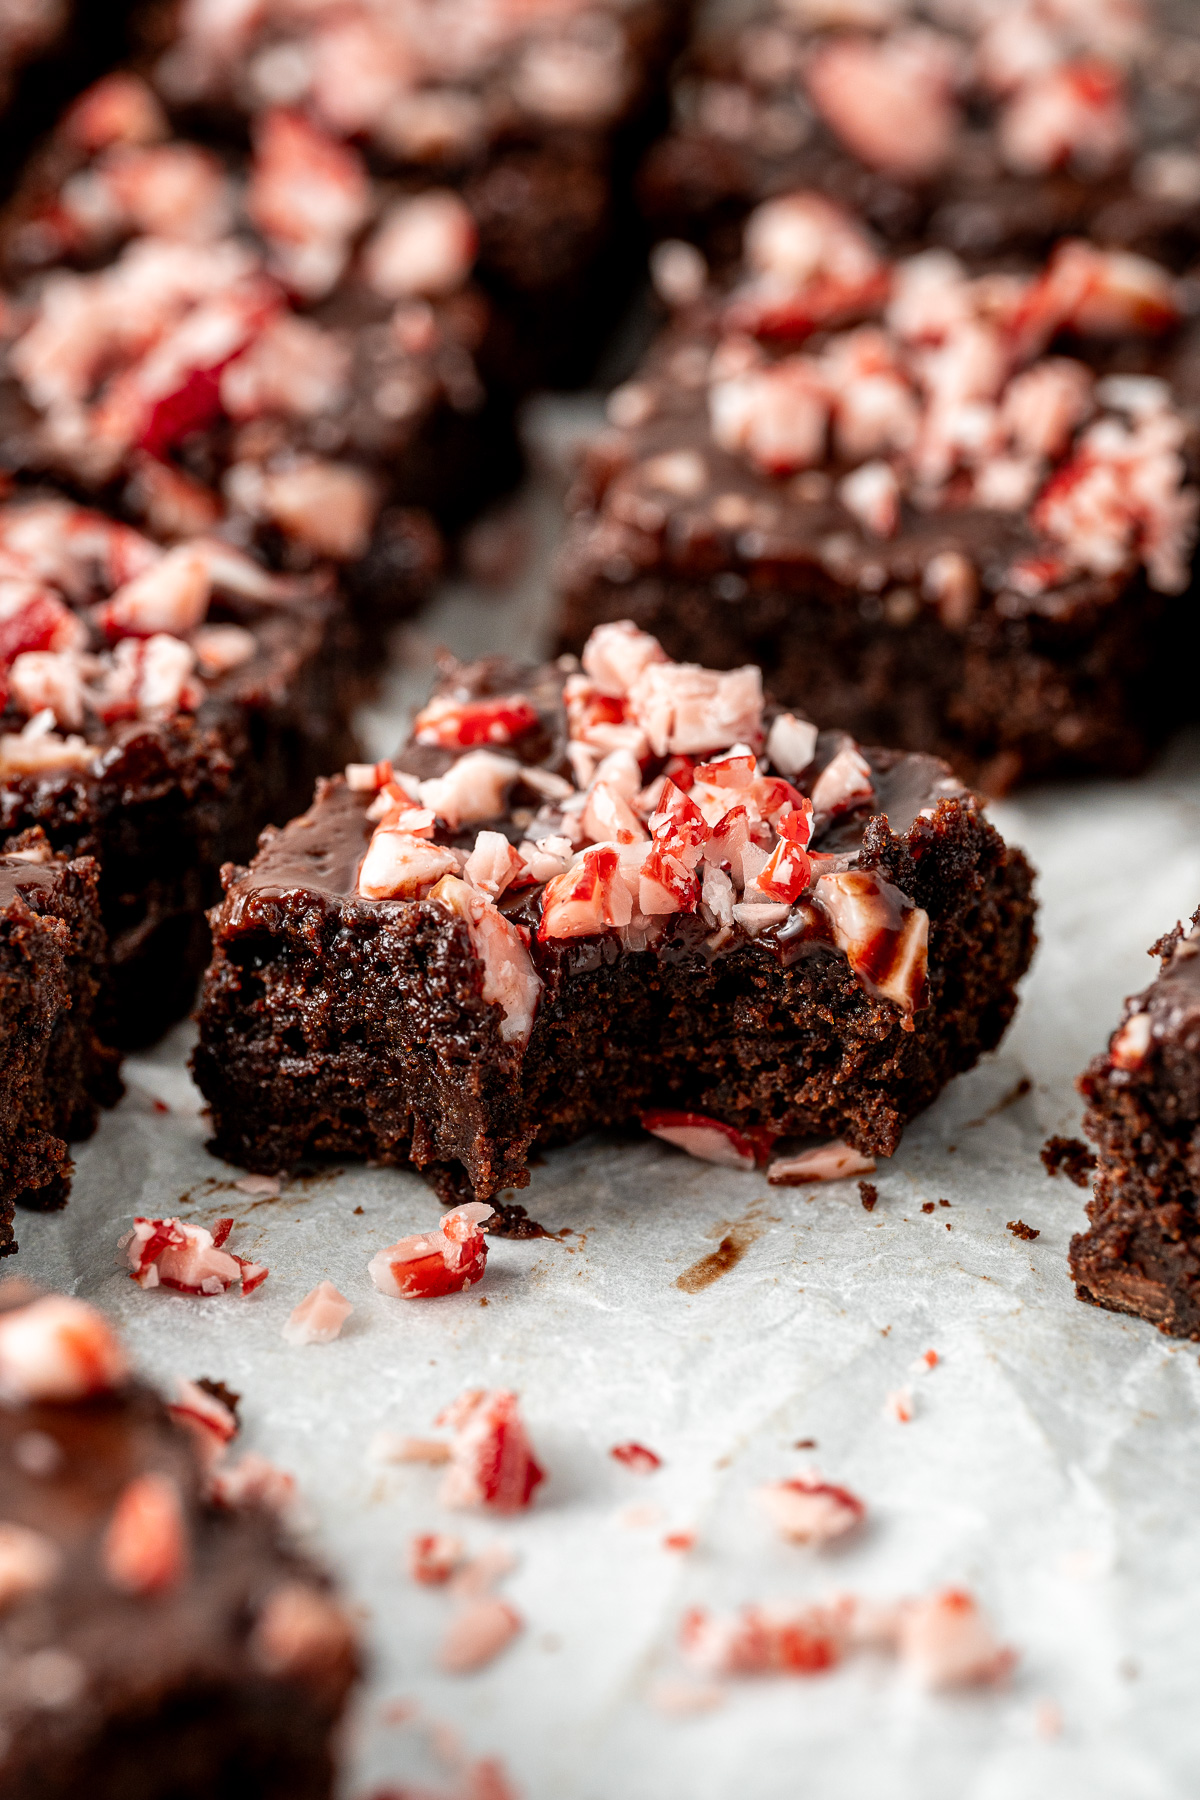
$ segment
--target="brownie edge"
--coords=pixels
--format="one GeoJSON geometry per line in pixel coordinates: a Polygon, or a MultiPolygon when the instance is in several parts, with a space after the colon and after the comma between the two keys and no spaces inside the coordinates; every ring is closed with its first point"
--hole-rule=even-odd
{"type": "Polygon", "coordinates": [[[1186,931],[1179,925],[1152,949],[1163,958],[1161,971],[1150,987],[1126,1002],[1124,1017],[1104,1053],[1095,1058],[1078,1082],[1087,1103],[1083,1128],[1098,1148],[1088,1229],[1072,1239],[1069,1265],[1079,1299],[1148,1320],[1168,1335],[1200,1340],[1200,1224],[1196,1214],[1200,1189],[1200,909],[1186,931]]]}

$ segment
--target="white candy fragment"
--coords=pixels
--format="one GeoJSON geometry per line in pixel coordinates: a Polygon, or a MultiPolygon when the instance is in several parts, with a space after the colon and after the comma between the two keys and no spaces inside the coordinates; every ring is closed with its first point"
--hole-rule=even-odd
{"type": "Polygon", "coordinates": [[[282,1330],[283,1339],[292,1345],[323,1344],[336,1340],[354,1308],[329,1280],[323,1280],[294,1308],[282,1330]]]}

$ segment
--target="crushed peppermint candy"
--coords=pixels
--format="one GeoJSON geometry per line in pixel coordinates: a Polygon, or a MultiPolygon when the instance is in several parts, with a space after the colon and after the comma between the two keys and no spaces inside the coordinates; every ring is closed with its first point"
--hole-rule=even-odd
{"type": "Polygon", "coordinates": [[[120,1495],[103,1539],[102,1562],[107,1578],[115,1586],[136,1594],[157,1593],[177,1585],[186,1573],[189,1560],[188,1534],[181,1495],[173,1478],[161,1472],[149,1472],[130,1481],[120,1495]]]}
{"type": "Polygon", "coordinates": [[[55,498],[13,499],[0,504],[0,715],[24,720],[20,729],[0,736],[0,770],[13,775],[58,767],[92,767],[103,753],[105,734],[129,720],[155,721],[198,710],[213,685],[253,661],[258,649],[256,636],[244,625],[208,619],[214,601],[240,609],[286,609],[314,590],[313,580],[272,574],[247,554],[214,538],[199,535],[165,550],[133,528],[72,502],[55,498]]]}
{"type": "Polygon", "coordinates": [[[609,1453],[612,1458],[634,1473],[647,1474],[656,1472],[662,1465],[662,1460],[656,1453],[640,1443],[631,1441],[614,1446],[609,1453]]]}
{"type": "Polygon", "coordinates": [[[440,1297],[463,1290],[482,1281],[488,1256],[488,1242],[480,1227],[495,1211],[491,1204],[471,1202],[445,1214],[437,1231],[408,1237],[375,1254],[367,1266],[373,1285],[384,1294],[407,1299],[440,1297]]]}
{"type": "Polygon", "coordinates": [[[70,1403],[116,1390],[128,1379],[130,1364],[122,1343],[107,1320],[95,1308],[74,1297],[52,1295],[33,1299],[29,1303],[0,1314],[0,1403],[16,1405],[44,1402],[70,1403]]]}
{"type": "Polygon", "coordinates": [[[118,1248],[124,1252],[132,1278],[143,1288],[168,1287],[181,1292],[210,1296],[222,1294],[239,1281],[245,1298],[266,1280],[269,1269],[223,1248],[235,1223],[231,1218],[218,1221],[215,1231],[174,1218],[158,1219],[135,1218],[132,1230],[119,1239],[118,1248]]]}
{"type": "Polygon", "coordinates": [[[703,1609],[691,1609],[680,1622],[679,1641],[684,1659],[709,1676],[819,1675],[837,1666],[848,1655],[867,1648],[890,1652],[919,1684],[933,1690],[1003,1683],[1016,1665],[1016,1653],[999,1643],[973,1596],[961,1589],[945,1589],[923,1597],[878,1605],[845,1593],[827,1602],[748,1605],[733,1617],[715,1617],[703,1609]]]}
{"type": "Polygon", "coordinates": [[[791,1542],[822,1544],[841,1538],[861,1524],[866,1512],[865,1504],[847,1489],[809,1476],[769,1483],[757,1490],[759,1502],[782,1536],[791,1542]]]}
{"type": "Polygon", "coordinates": [[[438,1654],[438,1665],[444,1673],[460,1674],[472,1672],[492,1662],[523,1628],[523,1619],[513,1606],[495,1595],[472,1599],[452,1620],[443,1637],[438,1654]]]}
{"type": "Polygon", "coordinates": [[[408,1567],[411,1578],[419,1584],[432,1586],[446,1584],[463,1562],[464,1551],[461,1539],[447,1533],[415,1534],[410,1540],[408,1550],[408,1567]]]}
{"type": "MultiPolygon", "coordinates": [[[[1155,590],[1174,595],[1188,587],[1200,513],[1200,495],[1188,469],[1192,429],[1167,383],[1146,377],[1100,377],[1082,361],[1052,352],[1057,339],[1153,338],[1182,324],[1187,310],[1185,290],[1171,272],[1140,255],[1064,239],[1039,273],[972,277],[950,252],[936,248],[890,263],[855,219],[817,194],[797,193],[765,201],[746,224],[743,276],[728,294],[713,288],[682,312],[699,320],[711,435],[716,446],[804,496],[835,502],[858,537],[888,541],[926,514],[969,507],[1026,518],[1039,549],[985,572],[989,583],[1027,598],[1086,576],[1132,576],[1140,566],[1155,590]]],[[[645,461],[615,449],[607,506],[615,515],[665,530],[660,469],[684,453],[659,448],[645,461]]],[[[968,623],[979,576],[946,561],[950,550],[933,559],[925,592],[954,630],[968,623]]],[[[756,519],[752,502],[710,491],[713,479],[693,448],[699,478],[676,496],[736,534],[756,519]]]]}
{"type": "MultiPolygon", "coordinates": [[[[544,744],[548,729],[529,697],[511,694],[481,700],[435,695],[415,720],[416,744],[458,754],[443,774],[423,779],[387,763],[348,765],[345,786],[362,797],[373,832],[357,872],[357,894],[368,902],[437,902],[458,917],[481,968],[483,998],[500,1008],[499,1033],[505,1043],[527,1042],[543,993],[542,947],[613,931],[635,951],[656,942],[674,914],[696,914],[719,945],[737,928],[751,938],[786,924],[801,903],[810,929],[829,935],[869,992],[911,1015],[926,1003],[928,916],[874,870],[850,868],[855,857],[822,857],[810,850],[813,829],[876,805],[875,779],[866,756],[845,736],[805,794],[794,783],[817,763],[817,728],[789,712],[765,719],[760,670],[750,667],[720,672],[670,661],[655,638],[624,620],[596,628],[584,649],[581,671],[567,673],[561,690],[569,729],[565,760],[575,779],[518,758],[523,738],[544,744]]],[[[655,1111],[645,1118],[646,1129],[700,1157],[748,1169],[765,1158],[769,1135],[699,1115],[655,1111]]]]}
{"type": "Polygon", "coordinates": [[[499,1512],[512,1512],[528,1507],[545,1476],[534,1455],[517,1404],[517,1396],[509,1391],[468,1390],[437,1421],[453,1429],[450,1464],[441,1487],[442,1503],[454,1507],[485,1506],[499,1512]]]}
{"type": "Polygon", "coordinates": [[[168,1411],[173,1419],[191,1433],[198,1447],[205,1467],[211,1471],[224,1456],[229,1444],[238,1433],[238,1422],[232,1408],[207,1388],[182,1378],[177,1385],[174,1401],[169,1402],[168,1411]]]}
{"type": "Polygon", "coordinates": [[[812,1182],[836,1180],[874,1172],[876,1165],[874,1158],[859,1151],[838,1139],[828,1144],[816,1146],[796,1155],[777,1158],[769,1164],[767,1174],[769,1184],[775,1186],[794,1186],[812,1182]]]}
{"type": "Polygon", "coordinates": [[[282,1335],[287,1343],[295,1345],[321,1344],[331,1342],[339,1336],[346,1321],[355,1309],[330,1281],[324,1279],[294,1308],[282,1329],[282,1335]]]}
{"type": "Polygon", "coordinates": [[[56,1545],[42,1533],[11,1522],[0,1522],[0,1615],[11,1606],[50,1587],[61,1573],[62,1557],[56,1545]]]}

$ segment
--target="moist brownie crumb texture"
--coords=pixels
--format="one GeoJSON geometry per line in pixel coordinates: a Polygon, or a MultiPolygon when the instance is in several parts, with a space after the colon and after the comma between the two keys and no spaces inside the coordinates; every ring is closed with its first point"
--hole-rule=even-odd
{"type": "Polygon", "coordinates": [[[103,1034],[113,1042],[149,1042],[187,1009],[209,949],[203,911],[215,896],[221,861],[249,851],[262,824],[287,817],[306,799],[316,775],[343,758],[351,741],[345,721],[351,686],[342,610],[327,570],[300,576],[273,575],[244,553],[215,538],[189,538],[166,550],[123,523],[55,496],[31,495],[0,505],[0,836],[40,826],[57,852],[97,859],[101,917],[111,942],[112,980],[104,1000],[103,1034]]]}
{"type": "Polygon", "coordinates": [[[216,948],[204,993],[193,1072],[212,1108],[215,1149],[244,1166],[271,1172],[323,1153],[414,1163],[447,1199],[526,1185],[529,1147],[564,1142],[594,1128],[669,1124],[730,1142],[729,1162],[791,1135],[841,1138],[864,1153],[891,1155],[906,1121],[1003,1034],[1033,942],[1030,869],[985,820],[979,802],[936,759],[861,748],[849,737],[764,706],[759,671],[747,666],[721,674],[667,660],[656,640],[624,621],[595,632],[582,661],[529,671],[496,660],[453,670],[416,720],[412,742],[394,764],[357,766],[320,786],[312,808],[282,831],[268,832],[254,865],[225,872],[226,900],[212,915],[216,948]]]}
{"type": "Polygon", "coordinates": [[[106,939],[99,917],[97,869],[91,857],[70,861],[54,856],[43,833],[35,829],[0,846],[0,1256],[14,1252],[13,1205],[53,1210],[67,1199],[72,1170],[67,1141],[87,1137],[94,1127],[97,1100],[115,1098],[113,1058],[101,1048],[93,1029],[96,1004],[105,972],[106,939]]]}
{"type": "Polygon", "coordinates": [[[5,1605],[0,1620],[0,1787],[11,1800],[62,1800],[85,1794],[98,1800],[252,1800],[327,1800],[333,1784],[333,1734],[357,1668],[353,1631],[323,1572],[289,1543],[276,1518],[262,1504],[222,1505],[198,1440],[212,1435],[177,1422],[156,1393],[131,1375],[126,1354],[103,1317],[76,1299],[43,1297],[8,1282],[0,1291],[0,1536],[4,1551],[5,1605]]]}
{"type": "Polygon", "coordinates": [[[1162,265],[1066,241],[1037,273],[972,276],[944,249],[891,261],[859,223],[818,194],[797,193],[764,203],[747,224],[744,262],[734,279],[711,282],[700,254],[685,244],[660,246],[655,271],[678,316],[637,376],[610,397],[610,429],[595,441],[573,499],[575,520],[561,560],[561,642],[576,652],[597,622],[629,615],[674,654],[723,666],[758,661],[775,697],[859,738],[942,754],[967,778],[995,792],[1035,775],[1137,770],[1186,703],[1177,669],[1195,634],[1190,600],[1198,502],[1194,478],[1197,397],[1186,290],[1162,265]]]}
{"type": "Polygon", "coordinates": [[[642,201],[663,230],[696,236],[718,252],[735,249],[737,224],[756,202],[797,186],[811,186],[855,209],[899,248],[936,242],[979,261],[1043,253],[1058,238],[1081,233],[1107,245],[1137,248],[1183,269],[1197,259],[1200,191],[1200,26],[1189,0],[1001,0],[906,0],[880,5],[787,0],[702,33],[676,76],[674,128],[652,152],[642,177],[642,201]]]}
{"type": "Polygon", "coordinates": [[[1079,1298],[1150,1320],[1169,1334],[1200,1339],[1200,1245],[1197,1226],[1197,1195],[1200,1185],[1196,1146],[1200,1132],[1200,911],[1187,931],[1178,927],[1151,952],[1162,956],[1161,972],[1148,988],[1126,1002],[1123,1019],[1104,1053],[1093,1060],[1078,1083],[1087,1104],[1084,1127],[1098,1149],[1093,1194],[1088,1206],[1089,1229],[1073,1239],[1069,1256],[1079,1298]]]}

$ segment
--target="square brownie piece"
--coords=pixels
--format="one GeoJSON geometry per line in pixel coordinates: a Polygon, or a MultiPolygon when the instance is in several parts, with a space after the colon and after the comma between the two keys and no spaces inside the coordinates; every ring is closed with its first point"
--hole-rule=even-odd
{"type": "Polygon", "coordinates": [[[740,1166],[783,1136],[842,1138],[864,1154],[892,1154],[906,1122],[1004,1033],[1034,941],[1030,869],[985,820],[980,803],[936,759],[859,747],[792,715],[764,711],[759,672],[751,666],[723,674],[669,662],[654,639],[623,623],[596,632],[583,659],[529,671],[498,660],[449,669],[396,765],[356,767],[319,787],[311,809],[284,829],[266,833],[253,865],[225,871],[192,1068],[212,1110],[215,1150],[231,1161],[269,1172],[327,1153],[412,1164],[448,1199],[526,1185],[531,1146],[566,1142],[596,1128],[682,1127],[740,1166]]]}
{"type": "Polygon", "coordinates": [[[68,1142],[89,1136],[94,1128],[98,1098],[114,1098],[115,1062],[95,1038],[95,1012],[106,968],[107,944],[99,913],[98,872],[93,858],[56,858],[41,831],[31,831],[0,846],[0,1255],[14,1254],[13,1205],[49,1210],[63,1205],[69,1193],[72,1170],[68,1142]]]}
{"type": "Polygon", "coordinates": [[[337,6],[299,9],[284,0],[270,0],[229,22],[184,4],[155,10],[147,33],[163,47],[147,60],[156,86],[180,127],[219,142],[239,142],[281,104],[331,136],[358,144],[376,171],[404,192],[460,193],[479,232],[478,274],[507,328],[507,351],[499,370],[518,387],[584,380],[629,296],[645,251],[643,233],[631,203],[633,170],[650,137],[665,124],[665,76],[692,12],[691,0],[544,0],[533,9],[504,0],[346,0],[337,6]]]}
{"type": "Polygon", "coordinates": [[[994,793],[1035,776],[1138,770],[1187,702],[1178,677],[1181,646],[1190,642],[1195,523],[1196,363],[1182,284],[1151,261],[1066,243],[1038,274],[972,276],[945,250],[893,262],[858,222],[814,193],[768,201],[748,223],[745,262],[732,282],[709,283],[700,254],[686,245],[664,246],[656,261],[660,284],[679,304],[678,317],[635,378],[609,399],[610,426],[585,461],[561,566],[561,645],[577,652],[597,623],[629,616],[675,655],[724,667],[756,661],[774,697],[861,739],[942,755],[968,780],[994,793]]]}
{"type": "Polygon", "coordinates": [[[41,1296],[11,1281],[0,1289],[0,1538],[4,1554],[4,1607],[0,1617],[0,1786],[8,1800],[211,1800],[328,1800],[334,1786],[336,1729],[357,1669],[354,1632],[326,1574],[291,1544],[266,1506],[219,1504],[195,1435],[131,1369],[127,1355],[104,1317],[77,1298],[41,1296]]]}
{"type": "Polygon", "coordinates": [[[0,243],[13,287],[2,330],[9,349],[0,401],[0,463],[18,477],[46,476],[100,499],[162,539],[214,528],[294,572],[327,558],[344,566],[348,589],[372,618],[398,617],[422,600],[441,560],[438,526],[456,527],[517,478],[520,462],[493,309],[472,276],[478,232],[463,199],[448,191],[406,197],[371,180],[359,154],[292,112],[277,110],[257,120],[251,154],[172,139],[158,99],[138,77],[120,73],[87,92],[60,122],[0,223],[0,243]]]}
{"type": "Polygon", "coordinates": [[[1094,1059],[1078,1082],[1087,1105],[1083,1127],[1098,1148],[1092,1198],[1088,1204],[1089,1229],[1071,1240],[1070,1267],[1080,1299],[1146,1319],[1170,1335],[1200,1339],[1200,1227],[1196,1215],[1200,1188],[1200,910],[1186,932],[1179,924],[1150,950],[1162,959],[1160,973],[1147,989],[1126,1001],[1122,1021],[1104,1053],[1094,1059]]]}
{"type": "Polygon", "coordinates": [[[719,16],[698,38],[675,74],[673,129],[652,149],[639,182],[643,205],[660,230],[701,241],[717,254],[736,255],[738,226],[758,202],[797,187],[810,187],[859,211],[894,247],[912,249],[935,242],[981,264],[1012,256],[1041,257],[1064,235],[1136,249],[1186,270],[1200,253],[1200,24],[1189,0],[1042,6],[1011,0],[997,6],[949,6],[930,0],[866,7],[805,0],[771,0],[735,20],[719,16]]]}
{"type": "Polygon", "coordinates": [[[188,1009],[209,946],[204,911],[218,892],[217,870],[229,856],[248,853],[263,823],[288,817],[305,800],[318,773],[341,764],[352,742],[347,723],[353,650],[341,601],[327,571],[303,577],[279,576],[216,538],[192,538],[166,552],[128,526],[59,498],[26,496],[0,504],[0,836],[41,826],[55,851],[98,861],[101,914],[112,950],[112,979],[101,1034],[125,1046],[151,1041],[188,1009]]]}

